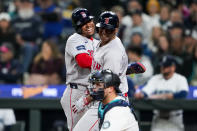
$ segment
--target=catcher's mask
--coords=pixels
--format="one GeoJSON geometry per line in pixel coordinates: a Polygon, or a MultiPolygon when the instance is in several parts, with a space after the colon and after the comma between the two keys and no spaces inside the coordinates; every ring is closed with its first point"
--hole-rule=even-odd
{"type": "Polygon", "coordinates": [[[116,92],[117,93],[121,93],[120,89],[119,91],[120,80],[119,76],[113,73],[111,70],[107,69],[108,70],[103,70],[96,72],[90,75],[92,76],[89,77],[90,87],[90,95],[94,98],[92,99],[100,101],[104,100],[104,89],[109,87],[112,86],[113,86],[116,92]],[[100,88],[96,89],[96,84],[98,84],[99,83],[103,83],[104,88],[100,88]]]}

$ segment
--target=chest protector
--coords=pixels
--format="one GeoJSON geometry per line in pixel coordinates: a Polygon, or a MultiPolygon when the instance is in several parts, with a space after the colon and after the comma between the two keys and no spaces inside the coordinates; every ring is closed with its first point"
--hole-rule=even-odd
{"type": "Polygon", "coordinates": [[[131,109],[131,113],[133,113],[135,117],[136,120],[136,117],[132,108],[130,108],[129,102],[128,104],[125,100],[117,99],[112,101],[106,105],[103,105],[101,101],[99,104],[98,113],[99,120],[100,118],[99,125],[99,129],[101,129],[105,116],[105,115],[108,111],[114,107],[118,107],[116,106],[123,107],[127,107],[127,106],[131,109]]]}

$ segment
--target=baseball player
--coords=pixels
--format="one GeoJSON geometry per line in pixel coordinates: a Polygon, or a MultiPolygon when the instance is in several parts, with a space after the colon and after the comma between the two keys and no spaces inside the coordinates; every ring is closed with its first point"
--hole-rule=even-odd
{"type": "Polygon", "coordinates": [[[101,70],[91,75],[89,80],[91,84],[92,88],[91,95],[92,96],[94,100],[96,100],[100,101],[98,109],[99,123],[99,127],[100,131],[139,131],[138,123],[135,118],[135,116],[132,109],[129,107],[129,103],[123,99],[124,98],[117,95],[122,92],[119,89],[120,84],[120,80],[119,76],[115,74],[110,70],[101,70]]]}
{"type": "Polygon", "coordinates": [[[99,34],[101,40],[99,44],[97,45],[93,58],[92,68],[92,72],[99,71],[97,70],[109,69],[113,71],[114,73],[118,74],[121,80],[120,90],[121,90],[123,94],[127,93],[128,91],[128,87],[126,77],[126,73],[128,65],[128,58],[122,43],[120,39],[116,36],[116,34],[118,30],[119,25],[119,21],[118,16],[114,13],[109,11],[105,11],[100,15],[99,22],[96,26],[98,30],[98,34],[99,34]]]}
{"type": "MultiPolygon", "coordinates": [[[[173,56],[168,55],[163,57],[161,64],[161,73],[156,75],[151,78],[142,90],[142,91],[137,92],[135,95],[136,98],[142,98],[147,97],[151,99],[175,99],[186,98],[186,97],[188,93],[188,86],[187,79],[183,76],[175,72],[176,68],[176,64],[175,60],[173,56]]],[[[151,131],[168,131],[166,130],[175,131],[184,131],[183,118],[183,111],[181,110],[173,110],[169,111],[165,110],[154,110],[153,114],[155,115],[153,117],[151,131]]]]}
{"type": "Polygon", "coordinates": [[[67,118],[67,122],[68,128],[71,131],[73,130],[73,128],[78,121],[83,115],[86,110],[87,110],[86,105],[88,105],[90,98],[91,97],[86,97],[85,94],[88,84],[88,76],[90,73],[92,61],[92,55],[94,51],[94,49],[97,43],[98,43],[97,40],[93,39],[92,35],[94,34],[95,26],[94,22],[93,21],[93,16],[91,16],[88,10],[83,8],[78,8],[73,11],[72,16],[72,22],[76,32],[68,38],[65,49],[65,62],[67,71],[66,76],[66,83],[67,87],[61,99],[61,104],[67,118]]]}
{"type": "MultiPolygon", "coordinates": [[[[116,35],[119,25],[119,21],[118,16],[114,13],[109,11],[105,11],[100,15],[99,20],[99,21],[96,26],[99,35],[101,40],[100,39],[99,45],[98,43],[94,52],[91,70],[92,73],[98,71],[98,70],[109,69],[111,70],[119,76],[121,80],[120,89],[123,95],[127,97],[128,87],[126,76],[126,73],[128,65],[128,58],[122,43],[121,41],[116,35]]],[[[76,126],[75,125],[74,131],[82,131],[80,130],[86,131],[93,130],[91,131],[99,130],[98,127],[98,117],[97,115],[98,105],[96,105],[91,107],[79,121],[76,126]]]]}

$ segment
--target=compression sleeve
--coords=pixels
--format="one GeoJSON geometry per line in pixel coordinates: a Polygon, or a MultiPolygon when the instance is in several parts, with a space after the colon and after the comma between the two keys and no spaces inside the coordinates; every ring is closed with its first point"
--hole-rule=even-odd
{"type": "Polygon", "coordinates": [[[92,57],[90,56],[86,53],[81,53],[79,54],[75,57],[75,58],[78,65],[82,68],[87,68],[91,69],[92,61],[92,57]]]}

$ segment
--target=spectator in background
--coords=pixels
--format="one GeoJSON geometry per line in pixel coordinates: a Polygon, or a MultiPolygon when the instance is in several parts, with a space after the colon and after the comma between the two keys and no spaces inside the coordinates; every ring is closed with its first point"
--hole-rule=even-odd
{"type": "Polygon", "coordinates": [[[183,49],[185,48],[184,45],[184,29],[182,24],[180,23],[174,23],[173,25],[169,27],[169,31],[170,45],[170,54],[174,55],[177,62],[177,73],[179,73],[183,75],[187,78],[191,75],[192,71],[191,73],[191,68],[188,68],[188,65],[191,65],[192,61],[192,59],[191,54],[189,54],[183,49]]]}
{"type": "Polygon", "coordinates": [[[182,55],[184,47],[183,46],[182,41],[183,43],[184,33],[184,29],[182,24],[180,23],[173,23],[169,28],[169,36],[171,48],[171,53],[175,55],[182,55]]]}
{"type": "Polygon", "coordinates": [[[162,6],[161,7],[160,14],[159,23],[164,31],[167,31],[169,24],[170,26],[170,20],[169,22],[170,16],[170,6],[168,5],[164,5],[162,6]]]}
{"type": "Polygon", "coordinates": [[[183,23],[183,18],[182,13],[178,10],[176,9],[172,11],[170,16],[170,20],[171,24],[178,23],[183,23]]]}
{"type": "Polygon", "coordinates": [[[142,11],[140,10],[132,10],[130,13],[130,14],[132,21],[132,26],[128,27],[127,26],[124,32],[123,42],[125,43],[129,43],[130,39],[130,35],[132,30],[137,27],[138,27],[142,28],[143,32],[143,42],[147,43],[150,37],[150,36],[153,26],[158,26],[158,24],[155,24],[153,21],[149,22],[151,21],[147,21],[143,20],[142,13],[142,11]]]}
{"type": "Polygon", "coordinates": [[[189,7],[190,11],[190,15],[186,20],[185,18],[184,24],[185,26],[191,30],[192,30],[192,35],[197,41],[197,0],[192,0],[192,3],[190,5],[190,9],[189,7]]]}
{"type": "Polygon", "coordinates": [[[38,6],[34,8],[35,13],[40,15],[42,19],[44,22],[44,33],[43,35],[44,39],[55,38],[53,39],[58,40],[58,38],[61,34],[63,29],[62,12],[61,12],[60,8],[57,7],[53,2],[53,0],[37,0],[38,4],[38,6]]]}
{"type": "Polygon", "coordinates": [[[131,32],[130,38],[130,42],[131,43],[127,44],[127,47],[131,45],[137,46],[143,49],[143,54],[150,57],[151,59],[152,57],[152,53],[150,49],[148,48],[148,44],[144,43],[143,40],[144,36],[143,35],[143,29],[139,27],[134,28],[131,32]]]}
{"type": "Polygon", "coordinates": [[[34,60],[30,76],[26,82],[26,84],[60,84],[64,79],[64,65],[63,58],[60,53],[55,43],[54,43],[50,41],[45,41],[42,46],[41,52],[37,54],[34,60]]]}
{"type": "MultiPolygon", "coordinates": [[[[157,99],[177,99],[186,98],[188,91],[188,85],[187,81],[185,77],[179,74],[175,73],[176,68],[175,59],[171,56],[166,56],[162,59],[161,66],[161,73],[156,75],[151,78],[142,90],[142,91],[135,94],[136,99],[142,98],[157,99]]],[[[166,111],[158,110],[154,110],[154,114],[152,122],[151,131],[165,131],[169,130],[174,131],[184,131],[183,118],[183,111],[181,110],[172,110],[166,111]]]]}
{"type": "MultiPolygon", "coordinates": [[[[144,10],[142,8],[141,2],[140,4],[139,0],[129,0],[127,4],[128,6],[127,5],[128,16],[127,14],[124,18],[123,16],[123,20],[122,20],[124,25],[128,26],[126,27],[131,27],[132,25],[132,20],[130,14],[133,10],[142,10],[140,11],[144,10]]],[[[145,21],[149,21],[150,19],[150,18],[147,14],[143,13],[142,14],[142,19],[145,21]]]]}
{"type": "Polygon", "coordinates": [[[11,43],[14,48],[15,52],[14,57],[16,58],[17,55],[18,57],[19,53],[19,46],[16,41],[16,34],[13,29],[10,25],[10,21],[11,19],[8,13],[3,13],[5,12],[1,13],[0,14],[0,45],[1,47],[2,43],[9,42],[7,43],[11,43]]]}
{"type": "Polygon", "coordinates": [[[142,12],[142,6],[139,2],[139,0],[132,0],[128,1],[128,5],[127,3],[128,7],[127,9],[128,11],[128,16],[127,14],[124,18],[123,16],[122,23],[122,24],[126,26],[124,33],[123,42],[124,43],[128,43],[130,39],[129,40],[130,36],[130,33],[128,33],[132,30],[133,24],[133,20],[132,16],[133,12],[135,12],[137,10],[141,12],[140,15],[141,19],[143,20],[140,20],[144,23],[146,23],[146,28],[145,31],[143,32],[149,32],[149,34],[152,29],[152,27],[159,24],[157,21],[152,21],[150,20],[150,16],[149,16],[146,14],[142,12]],[[146,30],[147,29],[149,29],[149,31],[146,30]]]}
{"type": "MultiPolygon", "coordinates": [[[[183,1],[181,0],[166,0],[164,1],[159,1],[163,4],[167,4],[173,8],[177,8],[177,4],[178,5],[180,1],[183,1]]],[[[189,1],[190,0],[188,0],[188,1],[189,1]]]]}
{"type": "Polygon", "coordinates": [[[140,86],[145,84],[149,78],[153,75],[153,70],[154,72],[153,67],[151,61],[147,56],[143,55],[143,51],[141,47],[137,46],[134,46],[132,45],[127,48],[127,52],[130,64],[131,63],[136,62],[140,62],[147,68],[146,72],[145,72],[141,74],[135,74],[135,75],[132,79],[132,80],[134,83],[134,85],[140,86]]]}
{"type": "Polygon", "coordinates": [[[7,43],[6,43],[0,46],[0,83],[5,84],[14,84],[18,82],[19,82],[20,79],[22,75],[22,70],[21,65],[18,61],[14,59],[14,50],[11,44],[7,43]]]}
{"type": "Polygon", "coordinates": [[[183,41],[184,45],[184,49],[186,53],[190,54],[194,53],[193,52],[194,47],[197,42],[193,36],[192,37],[193,31],[192,29],[185,29],[184,34],[184,43],[183,41]]]}
{"type": "Polygon", "coordinates": [[[160,37],[159,35],[157,46],[158,49],[153,56],[153,63],[152,61],[154,68],[154,74],[156,74],[160,73],[160,68],[159,64],[162,60],[163,57],[169,54],[169,45],[170,47],[169,42],[166,36],[167,35],[161,35],[160,37]]]}
{"type": "Polygon", "coordinates": [[[18,11],[20,6],[21,0],[13,0],[13,3],[10,3],[8,10],[9,14],[13,20],[14,19],[18,16],[18,11]]]}
{"type": "Polygon", "coordinates": [[[37,46],[37,44],[40,44],[42,31],[41,32],[42,26],[42,22],[40,18],[36,15],[34,14],[33,7],[33,0],[21,0],[21,1],[18,12],[18,16],[12,21],[12,25],[17,34],[17,43],[20,45],[21,49],[21,53],[23,70],[24,72],[28,72],[30,65],[36,52],[37,46]]]}
{"type": "Polygon", "coordinates": [[[151,36],[148,44],[148,48],[154,53],[156,53],[158,51],[158,47],[159,37],[164,34],[164,32],[160,26],[156,26],[152,28],[152,35],[151,36]]]}
{"type": "Polygon", "coordinates": [[[158,1],[156,0],[149,0],[147,3],[147,10],[150,16],[151,21],[157,21],[160,22],[158,21],[159,19],[160,5],[158,1]]]}
{"type": "Polygon", "coordinates": [[[185,0],[179,0],[177,3],[177,7],[176,8],[182,13],[183,19],[187,19],[189,17],[189,13],[190,13],[188,8],[186,4],[187,3],[183,1],[185,0]]]}
{"type": "Polygon", "coordinates": [[[113,6],[111,10],[111,11],[116,13],[119,19],[119,30],[117,35],[122,41],[123,37],[123,33],[126,27],[126,26],[122,24],[122,19],[124,15],[124,9],[120,6],[116,5],[118,6],[113,6]]]}

